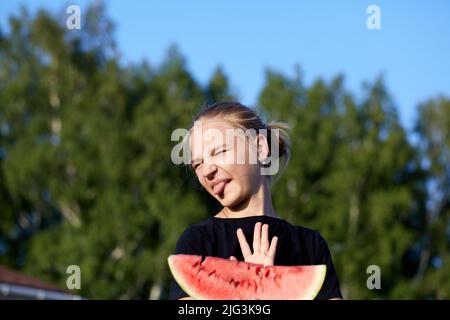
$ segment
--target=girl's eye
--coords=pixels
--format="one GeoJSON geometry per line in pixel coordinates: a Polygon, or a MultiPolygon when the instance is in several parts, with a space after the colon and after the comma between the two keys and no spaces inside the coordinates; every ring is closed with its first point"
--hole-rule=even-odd
{"type": "Polygon", "coordinates": [[[223,149],[219,151],[214,154],[217,155],[223,153],[227,151],[226,149],[223,149]]]}

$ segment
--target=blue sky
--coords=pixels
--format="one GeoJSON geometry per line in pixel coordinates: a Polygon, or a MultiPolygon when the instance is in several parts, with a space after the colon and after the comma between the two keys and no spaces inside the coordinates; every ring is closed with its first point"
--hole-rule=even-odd
{"type": "MultiPolygon", "coordinates": [[[[428,98],[440,95],[450,96],[450,1],[443,0],[421,1],[367,1],[363,0],[327,1],[212,1],[202,0],[182,1],[106,0],[108,14],[116,24],[116,38],[124,63],[146,60],[152,65],[157,65],[162,61],[169,46],[175,43],[187,60],[189,69],[200,83],[205,84],[218,65],[223,67],[242,102],[249,105],[256,104],[257,95],[264,84],[264,72],[268,68],[293,76],[295,64],[302,68],[305,83],[309,84],[319,77],[329,80],[339,73],[345,74],[345,86],[358,96],[362,93],[362,81],[373,81],[378,75],[382,74],[398,108],[401,121],[407,129],[412,129],[418,104],[428,98]],[[366,8],[373,3],[381,8],[381,30],[368,30],[366,26],[366,8]]],[[[70,4],[79,4],[83,11],[89,0],[57,1],[27,0],[18,1],[0,0],[0,25],[5,29],[8,15],[18,12],[20,4],[25,4],[32,12],[40,7],[59,10],[70,4]]]]}

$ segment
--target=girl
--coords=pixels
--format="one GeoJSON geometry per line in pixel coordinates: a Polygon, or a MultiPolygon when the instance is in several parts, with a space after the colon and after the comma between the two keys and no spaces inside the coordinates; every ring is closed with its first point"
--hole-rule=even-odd
{"type": "MultiPolygon", "coordinates": [[[[220,102],[203,108],[194,118],[194,124],[187,137],[193,168],[201,185],[220,203],[223,209],[212,217],[188,227],[180,237],[176,246],[176,254],[193,254],[205,256],[212,256],[267,265],[299,265],[326,264],[327,272],[324,283],[316,299],[338,299],[342,298],[336,273],[326,241],[317,231],[294,225],[279,217],[272,204],[271,194],[274,172],[279,174],[287,165],[290,155],[290,142],[285,130],[289,128],[285,123],[275,122],[264,124],[260,117],[251,109],[236,102],[220,102]],[[249,245],[251,239],[252,249],[249,245]]],[[[190,299],[173,278],[170,290],[170,299],[190,299]]]]}

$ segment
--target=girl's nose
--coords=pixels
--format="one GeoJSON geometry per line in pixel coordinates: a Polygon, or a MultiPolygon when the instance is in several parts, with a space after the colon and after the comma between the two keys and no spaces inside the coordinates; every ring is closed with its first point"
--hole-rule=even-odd
{"type": "Polygon", "coordinates": [[[203,166],[203,173],[202,171],[203,176],[207,178],[211,176],[211,175],[217,171],[217,167],[216,165],[211,163],[210,164],[206,164],[206,162],[203,166]]]}

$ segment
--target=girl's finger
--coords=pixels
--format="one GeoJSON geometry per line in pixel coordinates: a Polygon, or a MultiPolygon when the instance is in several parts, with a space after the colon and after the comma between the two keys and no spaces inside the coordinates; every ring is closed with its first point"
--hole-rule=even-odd
{"type": "Polygon", "coordinates": [[[232,256],[230,256],[230,260],[235,261],[237,261],[236,257],[232,256]]]}
{"type": "Polygon", "coordinates": [[[275,259],[276,249],[277,244],[278,240],[278,237],[274,236],[272,239],[268,254],[268,257],[275,259]]]}
{"type": "Polygon", "coordinates": [[[252,255],[250,248],[247,242],[244,234],[241,228],[240,227],[237,231],[237,235],[241,249],[244,259],[247,257],[252,255]]]}
{"type": "Polygon", "coordinates": [[[253,246],[253,251],[256,252],[260,252],[261,234],[261,222],[257,222],[255,225],[254,231],[253,246]]]}
{"type": "Polygon", "coordinates": [[[260,244],[261,251],[263,254],[267,254],[269,247],[269,239],[268,241],[269,234],[268,230],[269,228],[268,224],[264,224],[262,227],[261,246],[260,244]]]}

